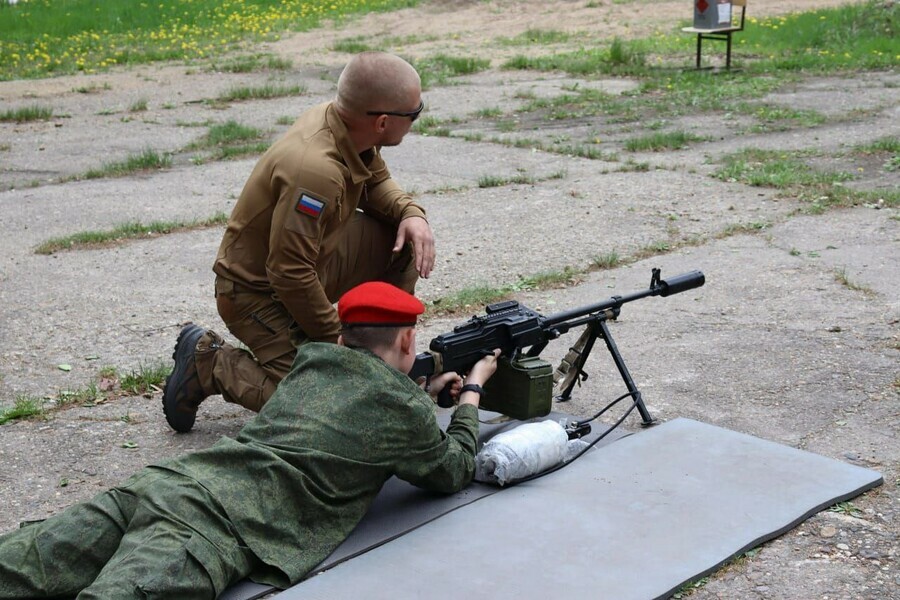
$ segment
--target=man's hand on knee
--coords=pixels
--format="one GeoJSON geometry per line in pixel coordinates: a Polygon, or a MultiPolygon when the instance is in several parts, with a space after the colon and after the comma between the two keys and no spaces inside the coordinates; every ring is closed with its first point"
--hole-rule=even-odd
{"type": "Polygon", "coordinates": [[[431,274],[435,260],[434,238],[430,225],[423,217],[410,217],[401,221],[398,230],[393,252],[401,251],[405,243],[411,242],[413,246],[416,268],[421,277],[426,278],[431,274]]]}

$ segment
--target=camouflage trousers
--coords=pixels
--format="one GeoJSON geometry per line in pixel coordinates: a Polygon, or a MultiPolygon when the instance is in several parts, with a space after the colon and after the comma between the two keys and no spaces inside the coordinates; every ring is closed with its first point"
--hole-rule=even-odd
{"type": "Polygon", "coordinates": [[[214,599],[228,586],[249,574],[257,562],[254,555],[244,546],[214,499],[193,480],[165,470],[148,468],[133,477],[124,484],[41,522],[30,524],[0,537],[0,599],[49,598],[76,598],[82,600],[148,599],[153,598],[214,599]]]}

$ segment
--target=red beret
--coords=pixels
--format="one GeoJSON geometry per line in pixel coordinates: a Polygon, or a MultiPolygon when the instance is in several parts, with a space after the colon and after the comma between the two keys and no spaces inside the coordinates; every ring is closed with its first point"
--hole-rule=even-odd
{"type": "Polygon", "coordinates": [[[358,285],[344,294],[338,302],[338,314],[343,327],[362,326],[412,326],[416,324],[417,316],[424,312],[424,305],[412,295],[388,283],[377,281],[373,281],[358,285]]]}

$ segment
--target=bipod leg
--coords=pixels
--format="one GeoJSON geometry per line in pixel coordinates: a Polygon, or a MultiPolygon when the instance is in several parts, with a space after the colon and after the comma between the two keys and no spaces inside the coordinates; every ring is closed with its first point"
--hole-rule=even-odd
{"type": "MultiPolygon", "coordinates": [[[[593,326],[599,327],[600,331],[597,335],[605,340],[607,347],[626,386],[629,392],[633,393],[633,398],[642,419],[642,426],[646,427],[654,424],[655,420],[650,414],[644,403],[640,392],[637,388],[612,337],[605,320],[590,324],[593,326]]],[[[593,342],[595,336],[592,336],[591,342],[593,342]]]]}
{"type": "Polygon", "coordinates": [[[576,369],[576,375],[568,384],[561,394],[554,398],[560,402],[565,402],[571,400],[571,394],[575,386],[579,381],[588,378],[583,368],[586,361],[591,352],[597,338],[600,334],[596,328],[594,320],[588,324],[587,330],[589,334],[584,346],[571,368],[576,369]]]}

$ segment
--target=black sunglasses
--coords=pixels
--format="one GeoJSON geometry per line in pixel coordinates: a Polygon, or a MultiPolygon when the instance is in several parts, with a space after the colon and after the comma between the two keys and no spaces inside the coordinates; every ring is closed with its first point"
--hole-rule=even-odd
{"type": "Polygon", "coordinates": [[[415,110],[408,112],[379,111],[367,111],[366,114],[371,116],[378,115],[386,115],[402,117],[408,117],[414,123],[424,109],[424,101],[423,99],[415,110]]]}

